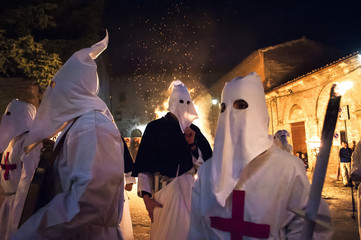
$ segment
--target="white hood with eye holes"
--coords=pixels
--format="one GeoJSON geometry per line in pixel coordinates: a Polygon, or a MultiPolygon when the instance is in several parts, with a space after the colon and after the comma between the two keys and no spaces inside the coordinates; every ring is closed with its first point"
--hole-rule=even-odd
{"type": "Polygon", "coordinates": [[[220,113],[219,117],[218,126],[215,138],[213,155],[211,165],[211,183],[212,189],[220,205],[225,206],[225,202],[227,198],[231,193],[238,182],[242,171],[246,165],[259,155],[271,147],[273,143],[272,136],[268,136],[268,130],[269,118],[266,104],[264,91],[260,77],[254,72],[246,76],[236,78],[226,84],[222,93],[222,109],[225,107],[224,111],[220,113]],[[241,99],[248,103],[247,109],[235,109],[233,106],[234,101],[241,99]]]}
{"type": "Polygon", "coordinates": [[[188,91],[186,87],[180,80],[177,80],[172,82],[170,86],[171,92],[169,99],[169,104],[168,111],[174,114],[178,119],[182,131],[183,133],[187,126],[188,128],[194,120],[198,118],[198,115],[196,111],[195,107],[188,91]]]}
{"type": "Polygon", "coordinates": [[[35,106],[29,103],[23,102],[17,99],[13,99],[8,105],[6,109],[4,114],[1,119],[0,130],[0,153],[4,151],[8,146],[11,140],[29,130],[34,119],[36,114],[36,110],[35,106]]]}
{"type": "Polygon", "coordinates": [[[67,122],[92,110],[98,110],[104,112],[108,110],[106,104],[98,97],[99,87],[99,81],[97,73],[97,66],[94,60],[107,48],[108,42],[108,33],[106,33],[106,37],[101,41],[88,48],[83,49],[75,52],[55,75],[53,79],[53,83],[47,89],[44,95],[34,122],[24,143],[27,153],[44,138],[49,138],[58,133],[67,122]]]}

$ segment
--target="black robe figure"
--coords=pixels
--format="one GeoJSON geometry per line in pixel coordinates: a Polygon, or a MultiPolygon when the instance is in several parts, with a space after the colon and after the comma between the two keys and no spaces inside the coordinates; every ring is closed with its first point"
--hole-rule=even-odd
{"type": "Polygon", "coordinates": [[[190,219],[190,199],[191,189],[193,185],[197,167],[212,156],[212,150],[207,140],[201,132],[199,128],[190,123],[198,117],[187,89],[180,81],[174,81],[173,87],[169,102],[169,112],[163,117],[153,121],[148,124],[143,135],[138,151],[132,176],[138,176],[138,193],[143,199],[152,222],[150,234],[151,239],[185,239],[188,232],[190,219]]]}
{"type": "Polygon", "coordinates": [[[204,162],[212,156],[212,150],[207,140],[196,125],[191,124],[190,127],[195,133],[195,142],[198,148],[195,151],[191,151],[180,128],[178,121],[172,117],[170,113],[168,113],[163,117],[153,121],[148,124],[146,128],[138,151],[132,176],[137,177],[139,173],[153,173],[158,172],[162,175],[172,178],[176,176],[179,163],[179,169],[178,176],[190,170],[193,166],[192,155],[198,159],[198,149],[199,149],[202,154],[204,162]]]}

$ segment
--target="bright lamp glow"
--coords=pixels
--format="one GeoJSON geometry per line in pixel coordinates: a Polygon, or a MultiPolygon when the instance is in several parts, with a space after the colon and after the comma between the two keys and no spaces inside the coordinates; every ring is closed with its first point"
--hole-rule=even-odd
{"type": "Polygon", "coordinates": [[[212,99],[212,104],[215,105],[219,102],[218,101],[217,99],[212,99]]]}
{"type": "Polygon", "coordinates": [[[337,83],[337,88],[336,92],[337,91],[339,95],[343,96],[346,92],[347,91],[353,87],[353,83],[350,81],[344,81],[346,82],[337,83]]]}

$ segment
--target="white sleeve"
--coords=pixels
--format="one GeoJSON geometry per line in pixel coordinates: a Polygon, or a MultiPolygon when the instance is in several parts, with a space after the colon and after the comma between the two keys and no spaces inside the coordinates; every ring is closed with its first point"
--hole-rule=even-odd
{"type": "Polygon", "coordinates": [[[198,159],[192,154],[192,158],[193,164],[197,166],[198,168],[202,163],[203,165],[204,161],[202,153],[200,149],[198,148],[197,148],[199,156],[198,159]]]}
{"type": "Polygon", "coordinates": [[[136,184],[136,178],[131,176],[132,172],[127,172],[129,173],[125,173],[125,180],[126,184],[131,184],[129,183],[136,184]]]}
{"type": "Polygon", "coordinates": [[[138,195],[141,196],[140,192],[144,191],[149,193],[152,194],[153,178],[153,174],[148,172],[146,173],[139,173],[138,176],[138,195]]]}
{"type": "MultiPolygon", "coordinates": [[[[309,195],[310,187],[309,181],[305,175],[299,175],[295,178],[294,182],[289,200],[288,209],[292,210],[294,209],[298,210],[305,209],[306,207],[309,195]]],[[[286,224],[286,239],[292,240],[296,240],[300,239],[304,223],[304,219],[294,214],[289,212],[287,218],[285,218],[286,224]]],[[[313,236],[313,239],[331,239],[333,232],[332,230],[322,229],[316,226],[313,236]]],[[[322,220],[331,222],[330,212],[328,207],[325,201],[321,199],[320,206],[318,212],[319,215],[322,216],[322,220]]]]}

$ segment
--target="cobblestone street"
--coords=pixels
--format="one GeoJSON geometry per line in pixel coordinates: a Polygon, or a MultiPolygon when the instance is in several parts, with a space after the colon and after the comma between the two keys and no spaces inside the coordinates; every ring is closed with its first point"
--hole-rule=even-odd
{"type": "MultiPolygon", "coordinates": [[[[324,186],[324,190],[322,196],[326,200],[330,207],[333,224],[335,232],[332,240],[352,240],[359,239],[357,224],[357,212],[355,212],[355,221],[352,217],[352,205],[351,192],[350,188],[345,188],[340,180],[327,180],[324,186]]],[[[149,218],[142,199],[137,196],[136,191],[137,187],[135,184],[132,191],[128,193],[131,214],[133,223],[134,237],[135,240],[142,240],[149,239],[150,220],[149,218]]],[[[4,195],[1,191],[0,200],[2,203],[4,195]]],[[[312,175],[308,172],[309,179],[312,175]]]]}

